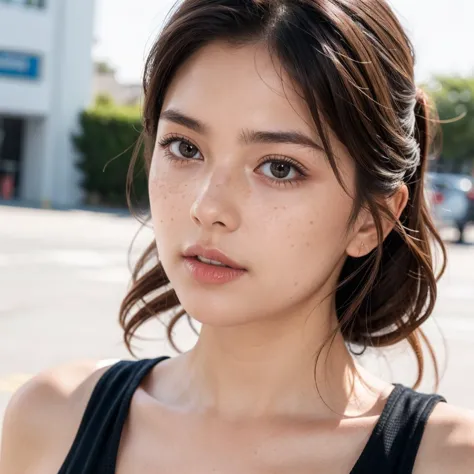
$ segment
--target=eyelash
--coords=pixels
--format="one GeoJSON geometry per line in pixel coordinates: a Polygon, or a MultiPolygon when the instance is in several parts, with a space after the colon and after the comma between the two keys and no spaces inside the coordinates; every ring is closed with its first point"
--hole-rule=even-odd
{"type": "Polygon", "coordinates": [[[181,141],[194,147],[199,148],[190,141],[190,140],[184,137],[179,135],[172,134],[162,138],[158,142],[159,146],[164,150],[166,158],[178,164],[184,165],[192,159],[180,158],[171,153],[169,148],[171,144],[177,141],[181,141]]]}
{"type": "MultiPolygon", "coordinates": [[[[289,157],[281,155],[271,155],[263,158],[259,161],[257,169],[267,163],[278,162],[288,163],[294,168],[299,175],[298,179],[284,180],[273,179],[262,175],[267,180],[279,186],[297,186],[308,176],[307,171],[302,165],[295,160],[289,157]]],[[[177,141],[181,141],[194,147],[200,152],[198,147],[187,138],[183,136],[175,134],[172,134],[162,138],[158,142],[159,146],[164,150],[166,158],[178,164],[183,165],[194,159],[190,158],[180,158],[170,152],[170,145],[177,141]]]]}

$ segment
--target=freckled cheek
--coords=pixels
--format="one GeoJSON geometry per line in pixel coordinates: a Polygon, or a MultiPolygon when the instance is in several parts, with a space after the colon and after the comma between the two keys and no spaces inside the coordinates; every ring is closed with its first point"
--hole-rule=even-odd
{"type": "Polygon", "coordinates": [[[182,183],[178,186],[166,181],[156,179],[150,182],[149,190],[151,211],[155,230],[162,232],[170,229],[182,224],[183,220],[188,221],[192,204],[192,200],[191,191],[187,183],[182,183]]]}
{"type": "Polygon", "coordinates": [[[272,218],[267,220],[259,229],[265,229],[265,237],[261,233],[259,238],[263,243],[266,255],[272,256],[269,262],[277,271],[277,267],[291,278],[291,284],[296,287],[308,277],[306,269],[312,273],[318,268],[322,270],[333,262],[343,246],[338,243],[342,228],[331,218],[330,213],[311,209],[310,212],[297,213],[279,208],[273,208],[272,218]]]}
{"type": "Polygon", "coordinates": [[[307,256],[309,252],[316,250],[321,247],[321,241],[322,239],[321,230],[315,225],[313,220],[305,222],[301,220],[293,220],[293,219],[286,224],[286,228],[283,234],[285,241],[285,246],[296,256],[307,256]]]}
{"type": "Polygon", "coordinates": [[[273,255],[272,259],[274,264],[283,266],[301,263],[307,258],[308,254],[314,254],[321,245],[321,229],[317,227],[318,217],[313,213],[309,218],[306,212],[304,214],[296,212],[294,207],[288,206],[272,206],[272,208],[262,213],[254,219],[256,232],[255,237],[256,241],[260,241],[265,249],[264,255],[273,255]]]}
{"type": "Polygon", "coordinates": [[[307,249],[318,245],[321,238],[321,233],[324,232],[324,214],[313,208],[309,209],[301,209],[301,206],[296,205],[287,205],[273,206],[265,211],[260,218],[260,223],[264,224],[263,228],[267,229],[267,233],[272,237],[272,241],[278,242],[286,248],[295,249],[307,249]]]}
{"type": "Polygon", "coordinates": [[[314,218],[306,220],[299,216],[291,216],[291,212],[288,210],[277,217],[259,227],[260,233],[257,238],[260,243],[260,250],[257,254],[261,260],[260,268],[265,279],[265,285],[283,287],[282,292],[287,300],[300,297],[302,292],[307,292],[316,284],[321,268],[321,261],[324,257],[325,250],[321,244],[321,236],[314,218]],[[261,234],[264,228],[266,234],[261,234]]]}

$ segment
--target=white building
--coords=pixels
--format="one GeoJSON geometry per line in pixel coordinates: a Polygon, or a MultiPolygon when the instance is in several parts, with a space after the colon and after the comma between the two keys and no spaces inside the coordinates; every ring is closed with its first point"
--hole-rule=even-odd
{"type": "Polygon", "coordinates": [[[76,157],[71,141],[71,134],[75,131],[79,112],[89,105],[91,96],[93,66],[91,55],[93,40],[94,0],[0,0],[0,199],[13,198],[46,206],[52,205],[58,207],[71,206],[80,202],[81,194],[78,182],[79,175],[75,167],[76,157]]]}

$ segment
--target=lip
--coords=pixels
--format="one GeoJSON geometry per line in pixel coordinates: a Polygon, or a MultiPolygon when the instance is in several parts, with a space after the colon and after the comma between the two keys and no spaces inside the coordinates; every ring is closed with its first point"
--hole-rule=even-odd
{"type": "Polygon", "coordinates": [[[199,256],[208,259],[212,260],[217,261],[233,269],[238,270],[245,271],[246,269],[239,264],[228,257],[223,253],[217,249],[208,249],[203,246],[199,245],[194,245],[187,248],[183,254],[183,257],[187,258],[191,258],[199,256]]]}
{"type": "Polygon", "coordinates": [[[208,249],[199,245],[187,248],[183,255],[183,259],[185,264],[185,268],[189,271],[191,276],[198,282],[205,285],[223,285],[239,279],[247,273],[247,270],[237,263],[232,260],[220,251],[216,249],[208,249]],[[196,258],[198,256],[217,261],[227,266],[220,266],[209,264],[202,262],[196,258]]]}

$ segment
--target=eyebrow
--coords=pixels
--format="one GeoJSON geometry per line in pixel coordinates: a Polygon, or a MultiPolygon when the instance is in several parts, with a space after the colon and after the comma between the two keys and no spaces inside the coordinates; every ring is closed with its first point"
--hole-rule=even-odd
{"type": "MultiPolygon", "coordinates": [[[[297,131],[265,131],[243,130],[240,135],[239,140],[245,144],[291,144],[298,145],[324,151],[324,148],[306,135],[297,131]]],[[[161,113],[160,119],[168,121],[185,127],[203,135],[209,134],[211,128],[197,119],[190,117],[175,109],[169,109],[161,113]]]]}
{"type": "Polygon", "coordinates": [[[204,124],[200,121],[196,119],[190,117],[176,110],[172,109],[169,109],[161,113],[160,119],[169,121],[176,124],[181,125],[194,131],[201,134],[205,135],[209,133],[209,127],[204,124]]]}

